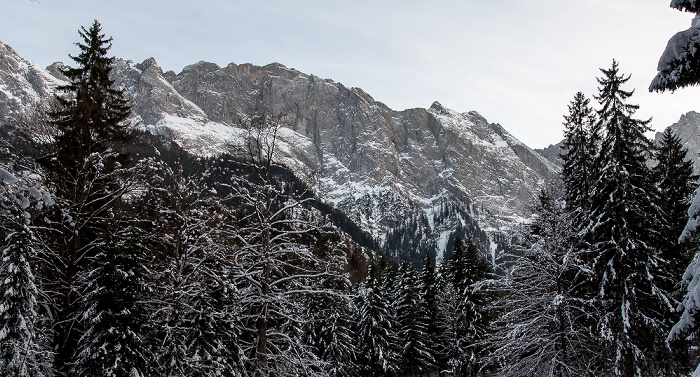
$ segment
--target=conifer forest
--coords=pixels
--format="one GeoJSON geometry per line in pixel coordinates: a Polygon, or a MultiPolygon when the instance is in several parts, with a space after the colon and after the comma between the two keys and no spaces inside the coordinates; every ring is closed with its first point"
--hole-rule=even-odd
{"type": "MultiPolygon", "coordinates": [[[[97,21],[80,30],[73,66],[62,69],[68,84],[60,87],[49,110],[21,117],[17,127],[0,128],[0,376],[245,376],[256,377],[315,376],[460,377],[495,376],[700,376],[696,313],[698,308],[700,198],[693,200],[699,181],[678,137],[668,128],[658,144],[647,138],[649,120],[637,119],[629,79],[616,60],[601,70],[593,98],[576,92],[564,116],[565,136],[560,175],[532,194],[532,221],[516,224],[503,237],[507,252],[489,261],[478,234],[451,235],[448,253],[441,259],[428,249],[409,261],[382,252],[381,247],[343,214],[316,198],[312,190],[274,158],[283,118],[262,107],[239,120],[247,132],[244,146],[213,158],[195,157],[176,145],[133,127],[130,97],[109,78],[115,60],[109,56],[111,41],[97,21]]],[[[672,90],[698,82],[695,54],[673,56],[652,90],[672,90]]],[[[678,2],[683,10],[698,12],[693,2],[678,2]]]]}

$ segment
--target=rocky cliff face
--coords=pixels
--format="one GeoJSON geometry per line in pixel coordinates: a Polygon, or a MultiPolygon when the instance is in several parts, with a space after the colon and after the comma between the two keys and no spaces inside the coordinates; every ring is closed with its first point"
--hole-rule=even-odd
{"type": "Polygon", "coordinates": [[[499,125],[489,123],[476,112],[462,114],[443,108],[437,101],[428,109],[393,111],[361,90],[293,70],[277,64],[260,67],[245,64],[220,67],[210,63],[201,62],[187,67],[172,80],[173,87],[185,97],[198,105],[211,120],[227,124],[235,123],[239,115],[250,111],[257,100],[274,114],[283,114],[288,127],[313,143],[317,166],[306,166],[314,176],[306,176],[310,180],[315,179],[328,200],[344,207],[361,197],[377,192],[378,188],[411,200],[412,204],[422,206],[432,199],[448,193],[464,201],[472,201],[497,216],[527,216],[530,194],[539,183],[554,172],[552,164],[515,139],[499,125]]]}
{"type": "MultiPolygon", "coordinates": [[[[282,131],[278,157],[312,187],[322,199],[344,211],[380,240],[385,240],[389,231],[405,225],[408,218],[425,217],[429,224],[449,201],[464,209],[450,222],[454,227],[494,229],[530,215],[529,203],[538,186],[555,173],[554,165],[514,138],[500,125],[490,123],[476,112],[460,113],[445,108],[436,102],[430,108],[394,111],[357,88],[348,88],[331,80],[322,79],[274,63],[263,67],[246,64],[221,67],[211,63],[201,62],[185,67],[181,73],[163,72],[152,58],[138,64],[118,59],[113,73],[118,85],[124,87],[133,99],[135,123],[151,132],[174,140],[193,153],[207,155],[233,151],[241,145],[245,133],[238,125],[238,120],[262,106],[270,114],[281,115],[286,128],[282,131]]],[[[0,119],[10,119],[30,103],[40,103],[50,97],[60,81],[57,64],[45,70],[32,66],[0,42],[0,119]]],[[[451,230],[443,228],[441,237],[451,230]]]]}
{"type": "Polygon", "coordinates": [[[0,41],[0,124],[13,122],[19,117],[32,111],[46,108],[47,104],[46,100],[52,96],[57,86],[66,83],[50,74],[42,68],[28,62],[22,58],[9,46],[0,41]]]}

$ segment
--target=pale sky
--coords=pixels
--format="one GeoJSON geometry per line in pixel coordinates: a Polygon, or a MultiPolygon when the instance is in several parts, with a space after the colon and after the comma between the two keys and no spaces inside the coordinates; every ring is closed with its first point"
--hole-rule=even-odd
{"type": "Polygon", "coordinates": [[[623,73],[633,75],[626,89],[637,89],[630,102],[641,105],[637,116],[643,120],[653,116],[652,127],[661,131],[690,110],[700,111],[700,87],[662,94],[647,92],[660,56],[672,35],[689,27],[693,15],[669,8],[669,0],[589,0],[579,1],[545,0],[238,0],[159,1],[141,0],[4,0],[0,10],[0,40],[15,49],[23,58],[45,67],[55,61],[69,62],[68,54],[77,54],[78,29],[99,20],[105,34],[114,38],[110,55],[139,62],[153,56],[164,71],[180,72],[186,65],[205,60],[224,66],[231,62],[264,65],[275,61],[305,73],[332,79],[349,87],[358,87],[395,110],[430,106],[435,100],[458,112],[477,111],[490,122],[499,123],[525,144],[537,149],[562,140],[563,116],[568,113],[567,105],[578,90],[590,97],[597,93],[599,68],[609,68],[615,57],[623,73]]]}

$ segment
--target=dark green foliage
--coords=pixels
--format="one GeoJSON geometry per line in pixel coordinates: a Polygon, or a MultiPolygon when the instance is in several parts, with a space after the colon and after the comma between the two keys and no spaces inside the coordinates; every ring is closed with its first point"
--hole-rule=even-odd
{"type": "MultiPolygon", "coordinates": [[[[660,233],[661,238],[659,246],[660,254],[665,265],[660,267],[658,279],[675,307],[679,306],[685,292],[685,288],[681,282],[687,266],[691,263],[694,253],[698,246],[696,238],[689,238],[679,243],[679,239],[688,221],[688,215],[687,210],[690,205],[694,190],[697,186],[697,177],[693,171],[693,163],[687,159],[687,151],[682,145],[680,140],[669,127],[664,132],[654,154],[657,164],[653,169],[654,176],[659,192],[659,206],[665,227],[660,233]]],[[[672,344],[675,367],[679,370],[686,368],[688,363],[687,353],[689,348],[686,340],[676,339],[672,344]]],[[[678,317],[674,312],[673,320],[677,321],[678,317]]]]}
{"type": "Polygon", "coordinates": [[[564,140],[563,145],[564,152],[561,156],[563,163],[561,175],[565,188],[565,200],[569,208],[585,211],[589,208],[591,187],[596,176],[594,161],[599,143],[599,135],[593,128],[595,120],[593,110],[589,105],[589,100],[579,91],[568,106],[569,110],[569,115],[564,116],[565,120],[564,140]]]}
{"type": "MultiPolygon", "coordinates": [[[[653,169],[654,176],[657,182],[660,198],[660,207],[665,220],[669,228],[663,235],[665,239],[664,244],[671,246],[675,245],[688,220],[687,210],[697,184],[697,177],[694,173],[692,161],[688,159],[687,151],[682,145],[680,140],[673,132],[671,128],[667,128],[662,135],[659,145],[655,150],[654,156],[657,164],[653,169]]],[[[681,259],[682,265],[686,267],[690,260],[691,255],[668,256],[669,260],[681,259]]]]}
{"type": "Polygon", "coordinates": [[[357,361],[362,376],[380,376],[397,371],[396,362],[398,358],[397,351],[397,341],[396,326],[391,305],[388,299],[387,285],[388,273],[383,273],[379,281],[373,277],[373,271],[370,271],[367,281],[358,287],[357,296],[357,319],[354,330],[357,348],[357,361]]]}
{"type": "Polygon", "coordinates": [[[441,332],[435,319],[439,317],[438,302],[438,296],[439,292],[438,279],[435,264],[429,252],[419,276],[419,288],[423,298],[425,315],[428,320],[426,328],[427,340],[427,347],[432,358],[437,366],[438,354],[438,337],[441,332]]]}
{"type": "MultiPolygon", "coordinates": [[[[688,220],[687,210],[697,184],[697,177],[693,171],[693,163],[687,157],[687,150],[683,148],[680,139],[668,127],[662,135],[662,139],[655,151],[654,156],[657,163],[653,170],[659,191],[659,205],[664,221],[667,226],[661,234],[662,238],[660,248],[665,261],[669,263],[665,270],[670,277],[670,281],[677,286],[667,287],[667,291],[680,293],[680,286],[675,284],[683,274],[685,268],[691,261],[695,242],[688,240],[678,246],[678,240],[688,220]]],[[[677,293],[674,298],[680,299],[677,293]]]]}
{"type": "Polygon", "coordinates": [[[95,21],[89,29],[82,27],[79,32],[83,41],[76,43],[80,50],[80,55],[70,57],[78,66],[74,68],[68,68],[62,72],[69,80],[70,84],[57,88],[67,95],[58,97],[59,110],[52,114],[52,121],[59,131],[56,141],[56,152],[57,163],[70,170],[75,161],[82,162],[93,153],[102,153],[117,142],[128,140],[127,126],[124,122],[132,114],[123,90],[114,88],[114,81],[109,77],[114,59],[106,55],[111,46],[112,38],[107,38],[102,34],[99,22],[95,21]]]}
{"type": "Polygon", "coordinates": [[[437,345],[437,360],[441,369],[451,369],[455,373],[466,373],[471,370],[473,374],[479,369],[483,350],[482,343],[488,333],[491,320],[489,309],[493,295],[486,290],[485,282],[492,277],[492,271],[485,259],[481,257],[476,245],[469,239],[466,246],[460,237],[456,237],[453,246],[452,258],[441,266],[439,289],[437,297],[438,319],[437,323],[439,335],[435,341],[437,345]]]}
{"type": "MultiPolygon", "coordinates": [[[[605,77],[599,79],[599,93],[596,97],[602,107],[598,112],[598,127],[605,133],[597,161],[600,171],[591,196],[591,213],[587,228],[587,239],[592,248],[592,261],[602,314],[600,325],[600,331],[611,356],[612,374],[623,376],[644,376],[664,368],[655,364],[655,356],[665,354],[665,339],[670,326],[671,310],[658,267],[666,264],[656,248],[661,238],[659,231],[666,226],[658,203],[657,192],[646,160],[650,152],[650,142],[643,134],[649,130],[648,122],[632,118],[639,106],[626,103],[632,93],[621,88],[630,79],[619,73],[617,61],[608,69],[601,69],[605,77]]],[[[659,356],[658,360],[667,359],[659,356]]]]}
{"type": "Polygon", "coordinates": [[[91,267],[88,262],[102,252],[100,244],[111,231],[106,230],[115,217],[121,217],[118,206],[123,196],[133,188],[137,176],[124,151],[125,143],[132,138],[125,122],[131,113],[123,92],[114,88],[114,83],[109,77],[113,59],[106,56],[112,40],[102,35],[100,25],[96,20],[89,29],[81,28],[80,34],[82,41],[77,44],[81,54],[72,58],[78,66],[64,71],[71,83],[58,89],[65,94],[57,98],[59,108],[50,114],[50,122],[55,128],[54,142],[40,161],[45,168],[47,186],[55,191],[57,205],[51,218],[51,229],[47,233],[47,242],[52,251],[45,273],[48,288],[56,292],[52,296],[56,322],[55,350],[56,348],[55,371],[58,375],[69,375],[82,329],[76,319],[81,316],[77,311],[76,302],[81,301],[78,276],[86,277],[91,267]]]}

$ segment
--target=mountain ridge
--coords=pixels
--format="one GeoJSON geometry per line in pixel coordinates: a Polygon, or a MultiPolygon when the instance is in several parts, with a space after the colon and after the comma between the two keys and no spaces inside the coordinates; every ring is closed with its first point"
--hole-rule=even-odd
{"type": "MultiPolygon", "coordinates": [[[[293,170],[326,202],[343,211],[381,242],[385,241],[389,232],[406,226],[410,219],[425,218],[429,228],[422,237],[441,240],[433,242],[440,256],[446,251],[452,234],[463,228],[463,237],[481,229],[493,233],[506,226],[529,218],[529,202],[534,191],[557,172],[554,165],[512,136],[501,125],[490,123],[475,111],[461,113],[445,108],[436,101],[427,109],[418,108],[396,111],[377,101],[361,89],[348,87],[329,79],[323,79],[274,63],[262,67],[249,64],[230,64],[224,67],[202,61],[187,66],[179,73],[162,71],[153,57],[138,63],[116,58],[112,73],[117,85],[124,88],[132,100],[135,124],[148,132],[173,140],[193,154],[214,155],[241,148],[245,133],[238,121],[261,106],[273,115],[281,114],[285,126],[281,131],[278,159],[293,170]],[[455,208],[450,219],[441,219],[441,210],[455,208]]],[[[0,56],[0,97],[15,82],[25,83],[25,90],[16,90],[12,97],[20,100],[16,107],[1,107],[0,118],[6,123],[34,98],[39,102],[47,102],[60,81],[60,62],[43,69],[29,63],[6,47],[0,56]],[[32,82],[27,77],[29,71],[43,79],[32,82]],[[25,69],[19,69],[7,62],[18,61],[25,69]],[[33,97],[32,91],[41,94],[33,97]]],[[[495,249],[493,243],[481,248],[495,249]]],[[[8,96],[0,101],[5,104],[10,101],[8,96]]]]}

